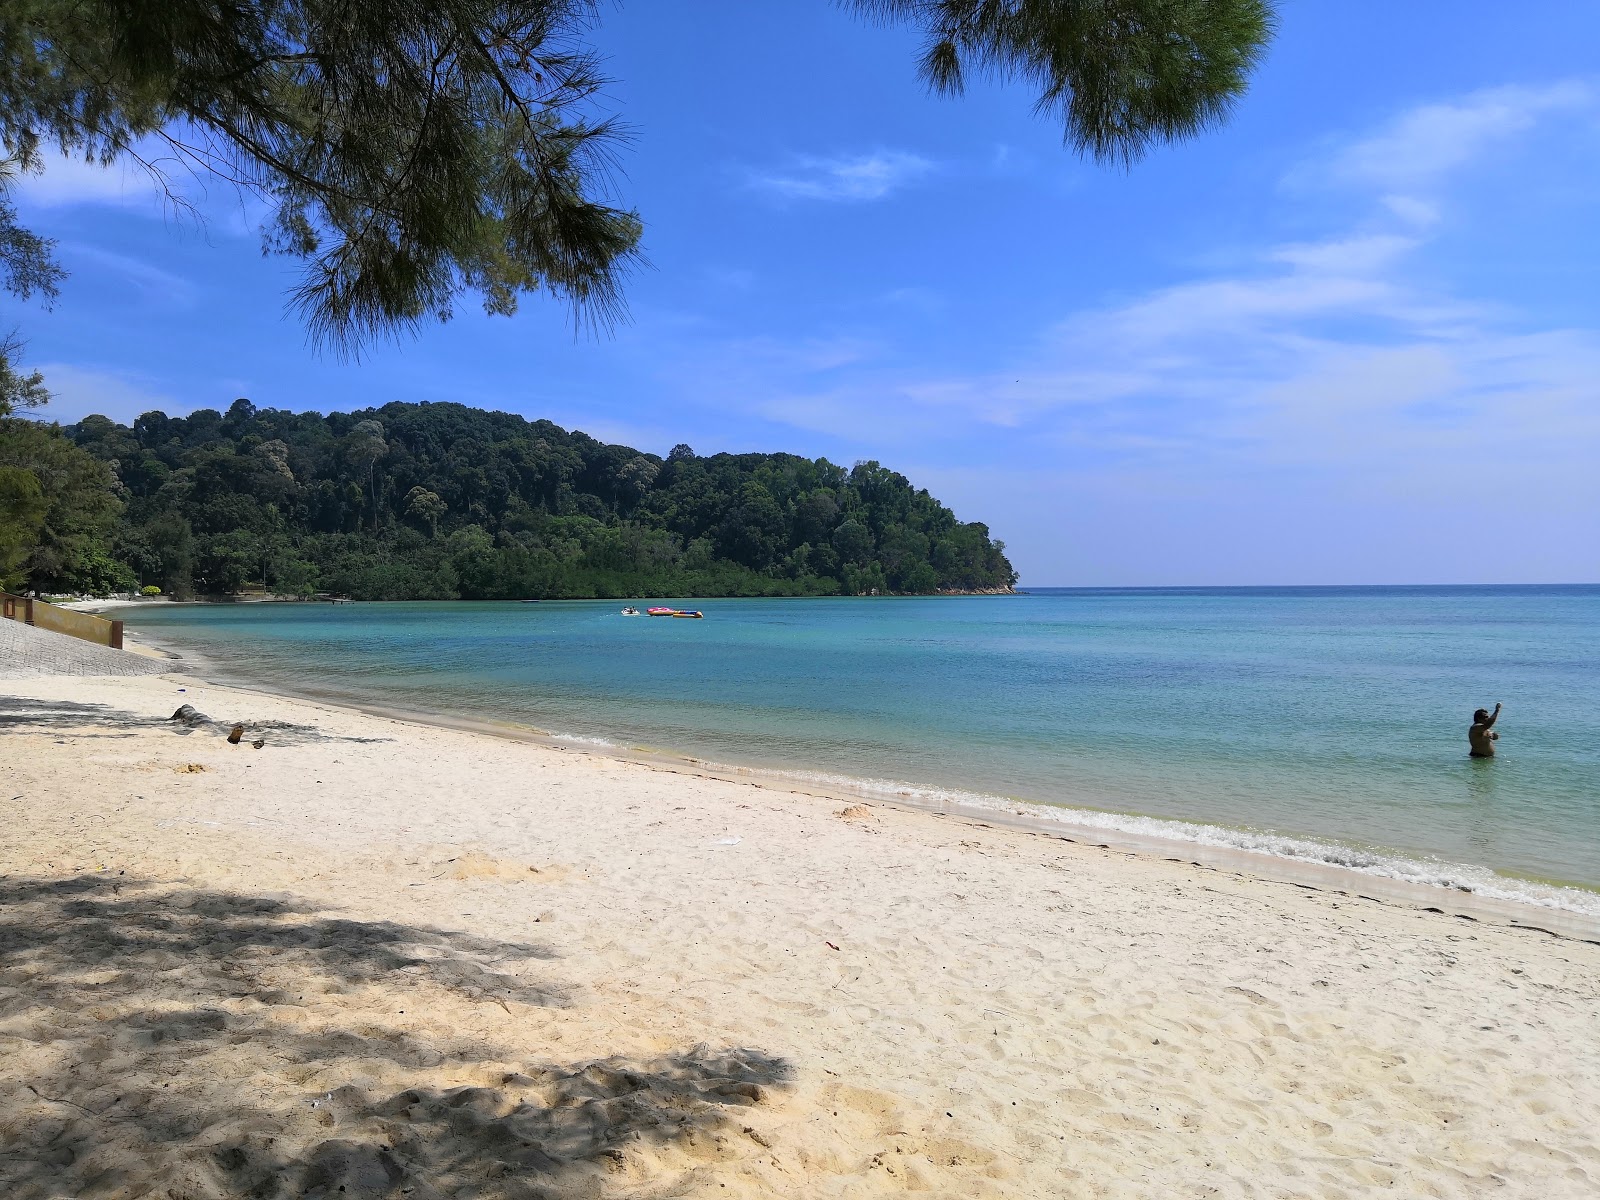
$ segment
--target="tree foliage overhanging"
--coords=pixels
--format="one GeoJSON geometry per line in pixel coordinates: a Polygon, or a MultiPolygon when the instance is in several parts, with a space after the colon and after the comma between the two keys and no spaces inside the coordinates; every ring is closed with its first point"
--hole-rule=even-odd
{"type": "Polygon", "coordinates": [[[281,594],[327,592],[368,599],[465,599],[906,593],[1007,590],[1017,575],[984,524],[961,522],[935,498],[874,461],[845,468],[788,454],[718,454],[703,458],[681,445],[664,459],[540,421],[448,403],[396,404],[345,414],[290,413],[238,400],[225,413],[202,409],[183,419],[147,412],[129,427],[95,416],[62,430],[15,418],[0,420],[0,503],[33,515],[34,540],[12,551],[12,582],[44,591],[117,590],[152,584],[175,596],[262,587],[281,594]],[[6,476],[31,466],[48,473],[42,496],[6,476]]]}
{"type": "MultiPolygon", "coordinates": [[[[601,88],[591,0],[8,0],[0,8],[0,261],[13,291],[51,293],[59,275],[49,241],[21,228],[4,194],[48,146],[93,162],[138,161],[164,186],[186,173],[231,182],[264,202],[267,246],[306,263],[294,300],[314,338],[346,350],[452,311],[463,296],[476,295],[490,313],[510,313],[524,293],[546,290],[603,321],[614,312],[643,228],[636,213],[610,203],[605,167],[620,129],[595,103],[601,88]]],[[[935,91],[958,94],[973,72],[1020,80],[1037,92],[1036,109],[1061,123],[1068,145],[1100,159],[1130,163],[1154,144],[1187,138],[1220,121],[1241,94],[1273,31],[1273,0],[838,0],[864,16],[911,27],[923,35],[922,75],[935,91]]]]}
{"type": "Polygon", "coordinates": [[[267,204],[266,245],[307,263],[294,299],[314,338],[344,346],[451,312],[455,297],[475,292],[489,312],[513,312],[519,295],[543,288],[602,315],[617,305],[620,275],[636,249],[638,217],[605,202],[606,147],[617,131],[591,104],[601,81],[582,38],[592,6],[588,0],[158,0],[10,0],[0,11],[0,142],[16,165],[31,170],[45,145],[94,161],[135,160],[163,186],[186,173],[233,182],[267,204]]]}

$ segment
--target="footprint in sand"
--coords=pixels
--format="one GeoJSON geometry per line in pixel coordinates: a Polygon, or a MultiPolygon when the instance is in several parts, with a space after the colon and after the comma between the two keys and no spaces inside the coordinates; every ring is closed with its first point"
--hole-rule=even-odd
{"type": "Polygon", "coordinates": [[[568,876],[569,872],[565,867],[549,865],[541,867],[506,859],[500,859],[478,851],[468,851],[450,862],[446,877],[458,881],[488,880],[517,883],[548,883],[560,881],[568,876]]]}

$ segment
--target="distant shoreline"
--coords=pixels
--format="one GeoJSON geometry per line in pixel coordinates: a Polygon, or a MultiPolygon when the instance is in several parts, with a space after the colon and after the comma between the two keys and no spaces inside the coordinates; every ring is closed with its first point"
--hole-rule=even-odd
{"type": "Polygon", "coordinates": [[[885,593],[878,595],[713,595],[582,597],[543,597],[488,599],[432,599],[388,600],[341,597],[336,599],[270,594],[206,595],[177,600],[166,597],[82,599],[62,602],[58,607],[91,613],[131,607],[172,605],[176,606],[258,604],[324,604],[337,603],[384,604],[459,604],[478,605],[520,603],[642,603],[648,601],[766,600],[795,601],[857,599],[876,600],[1016,596],[1027,594],[1025,589],[1008,588],[1004,589],[948,590],[931,593],[885,593]]]}
{"type": "MultiPolygon", "coordinates": [[[[719,595],[584,597],[534,597],[491,600],[350,600],[362,604],[474,604],[521,603],[636,603],[652,600],[773,600],[922,599],[997,596],[1025,597],[1038,594],[1126,595],[1131,594],[1197,594],[1358,593],[1387,592],[1584,591],[1600,589],[1600,582],[1545,582],[1535,583],[1288,584],[1017,585],[1006,589],[948,590],[931,593],[886,593],[878,596],[850,595],[741,596],[719,595]]],[[[276,594],[199,595],[182,601],[163,596],[131,598],[118,597],[81,599],[63,602],[60,607],[89,612],[153,605],[313,604],[331,601],[276,594]]]]}

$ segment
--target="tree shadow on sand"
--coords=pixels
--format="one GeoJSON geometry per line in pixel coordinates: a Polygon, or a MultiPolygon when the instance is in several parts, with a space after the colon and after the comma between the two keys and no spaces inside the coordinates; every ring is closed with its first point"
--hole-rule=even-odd
{"type": "Polygon", "coordinates": [[[559,1062],[496,1044],[467,1027],[476,1006],[493,1005],[498,1027],[514,1037],[525,1024],[512,1005],[566,1008],[575,1000],[545,975],[549,949],[394,923],[337,919],[281,898],[174,887],[101,874],[58,880],[0,878],[0,1135],[0,1193],[12,1200],[150,1195],[187,1200],[460,1196],[483,1200],[606,1196],[615,1182],[637,1186],[647,1158],[652,1182],[723,1155],[730,1110],[754,1104],[790,1077],[789,1064],[756,1050],[695,1048],[657,1058],[559,1062]],[[461,1028],[409,1021],[398,1004],[463,1015],[461,1028]]]}
{"type": "Polygon", "coordinates": [[[311,726],[272,720],[256,721],[240,717],[214,720],[207,718],[192,723],[176,722],[171,718],[148,717],[104,705],[71,701],[42,700],[12,696],[0,696],[0,734],[35,732],[55,733],[79,737],[130,737],[142,730],[164,729],[178,736],[225,736],[235,723],[243,724],[249,739],[262,738],[275,747],[334,742],[366,744],[390,741],[394,739],[332,735],[311,726]]]}

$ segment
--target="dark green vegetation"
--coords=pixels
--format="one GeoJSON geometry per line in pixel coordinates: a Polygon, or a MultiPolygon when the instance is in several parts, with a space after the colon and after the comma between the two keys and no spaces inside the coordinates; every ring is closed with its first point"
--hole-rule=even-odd
{"type": "Polygon", "coordinates": [[[1243,91],[1275,28],[1274,0],[844,0],[846,6],[878,19],[919,29],[925,41],[919,71],[933,92],[959,97],[971,73],[1020,80],[1037,92],[1036,111],[1062,123],[1066,145],[1100,160],[1129,165],[1155,144],[1184,140],[1222,122],[1243,91]]]}
{"type": "Polygon", "coordinates": [[[0,588],[13,591],[30,584],[42,591],[67,590],[103,593],[132,586],[129,568],[113,558],[112,547],[122,506],[114,490],[116,480],[107,465],[81,450],[54,428],[19,418],[0,418],[0,588]]]}
{"type": "MultiPolygon", "coordinates": [[[[0,18],[0,256],[24,291],[49,293],[55,278],[51,243],[19,228],[4,195],[20,170],[34,169],[46,145],[94,161],[135,161],[182,206],[169,181],[190,173],[248,190],[267,205],[266,248],[306,262],[294,299],[314,336],[344,349],[449,312],[463,296],[476,296],[489,313],[511,313],[521,295],[545,289],[604,321],[615,309],[643,228],[637,213],[608,203],[607,159],[619,130],[599,107],[595,0],[146,0],[5,0],[0,18]]],[[[1187,138],[1222,119],[1242,91],[1272,32],[1272,0],[841,0],[864,16],[913,28],[924,37],[923,76],[936,91],[958,94],[971,71],[1020,80],[1038,93],[1037,109],[1062,122],[1067,144],[1101,159],[1130,162],[1155,143],[1187,138]]]]}
{"type": "Polygon", "coordinates": [[[148,412],[129,427],[95,416],[63,431],[15,418],[0,420],[0,464],[34,470],[44,492],[10,501],[40,512],[36,538],[21,552],[17,582],[45,591],[120,590],[151,583],[172,594],[232,592],[258,585],[279,593],[335,592],[370,599],[464,599],[902,593],[1010,588],[1016,573],[982,523],[963,523],[925,491],[872,461],[848,469],[787,454],[698,455],[680,445],[665,460],[539,421],[451,404],[404,404],[329,416],[264,409],[240,399],[224,414],[204,409],[182,419],[148,412]]]}

